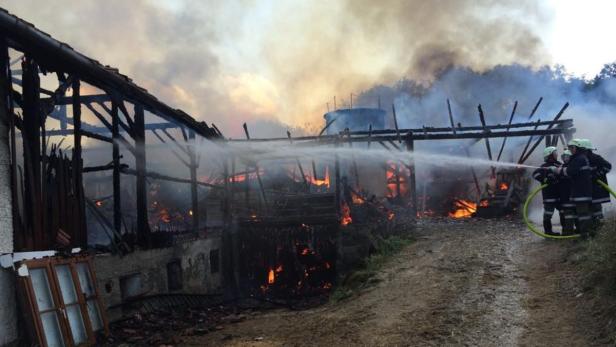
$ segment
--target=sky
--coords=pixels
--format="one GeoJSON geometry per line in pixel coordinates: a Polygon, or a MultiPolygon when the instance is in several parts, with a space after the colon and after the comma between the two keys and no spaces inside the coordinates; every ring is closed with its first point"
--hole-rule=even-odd
{"type": "Polygon", "coordinates": [[[479,0],[384,0],[377,2],[369,0],[306,1],[298,0],[235,0],[221,1],[159,0],[107,1],[85,0],[0,0],[0,6],[87,55],[119,69],[171,106],[183,109],[197,119],[215,123],[228,136],[239,136],[245,121],[263,136],[280,136],[288,126],[298,132],[313,132],[323,124],[322,115],[337,96],[337,106],[348,104],[351,93],[357,94],[378,84],[392,85],[405,77],[429,84],[450,65],[466,66],[480,73],[497,65],[520,64],[537,68],[544,65],[562,65],[571,74],[592,78],[605,64],[616,60],[616,45],[611,44],[611,33],[616,32],[616,22],[609,18],[616,8],[616,2],[592,0],[581,1],[479,0]]]}

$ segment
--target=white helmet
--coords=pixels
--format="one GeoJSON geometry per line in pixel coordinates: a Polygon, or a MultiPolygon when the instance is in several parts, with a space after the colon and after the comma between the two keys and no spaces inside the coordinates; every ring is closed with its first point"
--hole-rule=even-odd
{"type": "Polygon", "coordinates": [[[557,149],[557,148],[553,146],[549,146],[544,149],[543,154],[544,159],[545,159],[551,155],[558,150],[557,149]]]}

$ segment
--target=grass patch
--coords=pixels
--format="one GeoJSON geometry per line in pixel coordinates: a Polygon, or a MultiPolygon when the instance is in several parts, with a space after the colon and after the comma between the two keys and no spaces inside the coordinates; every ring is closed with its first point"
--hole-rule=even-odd
{"type": "Polygon", "coordinates": [[[616,297],[616,218],[607,220],[606,221],[595,238],[588,241],[585,245],[585,249],[581,252],[579,261],[586,276],[586,286],[603,290],[605,294],[616,297]]]}
{"type": "Polygon", "coordinates": [[[351,297],[355,295],[362,289],[380,282],[382,280],[376,277],[379,271],[388,260],[393,256],[397,254],[405,247],[415,241],[410,237],[391,236],[386,239],[378,239],[376,246],[376,252],[364,260],[362,265],[347,275],[345,279],[335,288],[330,297],[330,301],[335,303],[351,297]]]}
{"type": "Polygon", "coordinates": [[[583,290],[591,295],[592,299],[589,309],[593,312],[593,318],[597,323],[596,327],[599,333],[598,337],[602,342],[612,346],[616,340],[616,320],[612,317],[616,316],[616,218],[612,218],[605,221],[603,226],[598,232],[596,237],[586,242],[581,242],[581,249],[576,259],[583,274],[582,280],[583,290]]]}

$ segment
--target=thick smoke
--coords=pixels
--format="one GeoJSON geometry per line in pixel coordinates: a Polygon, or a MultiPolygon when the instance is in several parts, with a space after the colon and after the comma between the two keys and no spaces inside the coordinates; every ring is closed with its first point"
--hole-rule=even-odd
{"type": "Polygon", "coordinates": [[[242,136],[241,124],[245,121],[256,128],[268,129],[276,122],[282,130],[288,125],[306,128],[306,123],[321,124],[326,101],[338,94],[339,105],[350,102],[345,95],[369,88],[377,83],[390,84],[403,77],[429,84],[451,65],[466,66],[475,71],[485,71],[496,65],[517,63],[534,67],[551,62],[537,33],[549,26],[548,12],[532,1],[483,1],[460,0],[438,1],[339,1],[335,2],[199,1],[180,0],[172,2],[149,0],[121,1],[84,1],[54,0],[43,3],[35,0],[5,1],[0,5],[89,56],[116,67],[172,106],[182,108],[197,118],[215,123],[227,134],[234,137],[242,136]],[[256,124],[264,120],[264,127],[256,124]]]}

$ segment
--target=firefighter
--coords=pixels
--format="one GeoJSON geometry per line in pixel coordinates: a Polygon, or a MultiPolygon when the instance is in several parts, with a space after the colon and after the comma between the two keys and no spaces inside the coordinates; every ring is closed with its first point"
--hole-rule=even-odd
{"type": "MultiPolygon", "coordinates": [[[[575,204],[570,201],[571,187],[571,178],[560,174],[558,184],[560,194],[559,197],[559,215],[562,228],[562,236],[575,234],[575,204]]],[[[561,155],[562,165],[563,170],[567,167],[571,157],[571,152],[566,148],[561,155]]]]}
{"type": "Polygon", "coordinates": [[[572,154],[568,164],[564,169],[560,168],[551,168],[553,171],[570,179],[571,185],[570,202],[575,204],[576,224],[576,229],[583,239],[588,237],[591,227],[590,205],[592,201],[592,189],[591,170],[585,147],[581,139],[574,139],[568,142],[568,148],[572,154]]]}
{"type": "Polygon", "coordinates": [[[551,170],[560,168],[561,164],[558,160],[557,151],[556,147],[551,146],[545,148],[543,153],[544,161],[540,168],[536,169],[533,173],[533,178],[543,184],[549,185],[542,190],[543,204],[544,208],[543,217],[543,223],[544,233],[548,235],[558,235],[553,232],[551,219],[558,205],[560,193],[558,185],[558,177],[555,170],[551,170]]]}
{"type": "Polygon", "coordinates": [[[608,191],[604,189],[601,185],[596,182],[600,180],[607,184],[607,178],[606,174],[611,171],[611,164],[601,156],[592,151],[596,150],[592,145],[591,141],[587,139],[583,139],[583,143],[587,151],[587,156],[590,164],[593,184],[592,189],[592,196],[591,211],[593,232],[600,227],[603,217],[602,203],[610,203],[610,195],[608,191]]]}

